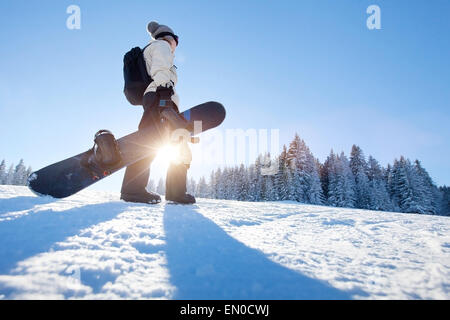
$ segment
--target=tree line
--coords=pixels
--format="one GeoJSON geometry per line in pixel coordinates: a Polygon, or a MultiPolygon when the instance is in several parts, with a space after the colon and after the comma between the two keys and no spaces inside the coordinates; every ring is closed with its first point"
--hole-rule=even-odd
{"type": "MultiPolygon", "coordinates": [[[[287,148],[284,144],[281,154],[272,159],[270,154],[261,155],[249,166],[226,167],[213,170],[209,176],[209,182],[203,176],[197,181],[192,178],[188,179],[187,188],[188,192],[198,197],[220,199],[247,201],[276,201],[289,200],[301,203],[397,212],[450,215],[450,187],[444,186],[438,188],[419,160],[412,161],[402,156],[386,167],[381,166],[377,160],[370,155],[367,159],[359,146],[353,145],[349,157],[342,152],[338,154],[332,150],[323,164],[315,158],[303,139],[296,135],[287,148]],[[264,168],[277,166],[276,174],[266,175],[264,168]]],[[[17,165],[10,164],[8,168],[5,159],[0,162],[0,185],[26,185],[28,176],[33,172],[30,166],[26,167],[22,158],[17,165]]],[[[161,194],[165,193],[165,182],[161,178],[157,184],[150,180],[148,188],[161,194]]]]}
{"type": "Polygon", "coordinates": [[[208,182],[204,176],[197,181],[191,178],[188,182],[188,192],[199,197],[247,201],[274,201],[289,200],[301,203],[353,208],[412,213],[450,215],[450,188],[445,186],[438,188],[422,165],[419,160],[411,161],[403,156],[384,167],[371,155],[367,159],[359,146],[353,145],[349,157],[344,154],[331,151],[324,163],[315,158],[305,142],[296,134],[289,146],[284,145],[281,154],[274,158],[268,154],[259,156],[254,163],[248,166],[240,166],[220,168],[211,172],[208,182]],[[278,171],[272,175],[265,175],[263,169],[271,165],[278,165],[278,171]]]}
{"type": "Polygon", "coordinates": [[[5,160],[2,160],[0,164],[0,185],[26,185],[28,176],[31,174],[32,170],[31,166],[26,167],[22,158],[16,166],[13,165],[15,164],[11,164],[7,170],[7,165],[5,160]]]}

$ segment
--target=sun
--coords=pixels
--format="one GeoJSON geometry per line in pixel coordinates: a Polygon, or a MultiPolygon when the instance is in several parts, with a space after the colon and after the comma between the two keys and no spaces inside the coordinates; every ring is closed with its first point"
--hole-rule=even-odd
{"type": "Polygon", "coordinates": [[[168,144],[163,146],[159,149],[157,156],[165,161],[172,162],[170,161],[174,161],[178,158],[179,152],[179,150],[177,145],[172,145],[168,144]]]}

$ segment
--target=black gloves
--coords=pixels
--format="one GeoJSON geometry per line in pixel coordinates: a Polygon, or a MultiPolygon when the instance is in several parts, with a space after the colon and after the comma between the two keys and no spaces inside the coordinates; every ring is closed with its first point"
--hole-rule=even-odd
{"type": "Polygon", "coordinates": [[[168,87],[158,86],[155,92],[151,91],[146,93],[143,98],[143,103],[144,109],[150,108],[153,107],[158,107],[159,105],[159,101],[162,100],[167,100],[171,101],[171,97],[174,93],[174,91],[172,87],[168,87]]]}
{"type": "Polygon", "coordinates": [[[158,86],[155,92],[151,91],[146,93],[143,98],[144,114],[139,125],[139,129],[143,128],[150,125],[155,125],[161,121],[160,110],[164,107],[173,107],[178,113],[178,109],[174,103],[172,102],[171,97],[174,93],[172,86],[168,87],[158,86]]]}
{"type": "Polygon", "coordinates": [[[168,87],[158,86],[156,90],[156,94],[158,95],[160,100],[171,100],[171,97],[174,93],[173,87],[168,87]]]}

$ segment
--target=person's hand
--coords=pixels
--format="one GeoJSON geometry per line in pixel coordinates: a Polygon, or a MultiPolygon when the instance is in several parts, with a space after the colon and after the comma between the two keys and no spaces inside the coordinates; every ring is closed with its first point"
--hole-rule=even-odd
{"type": "Polygon", "coordinates": [[[158,86],[156,90],[157,95],[158,95],[160,100],[171,100],[171,98],[174,93],[173,87],[171,86],[166,87],[162,86],[158,86]]]}
{"type": "Polygon", "coordinates": [[[158,99],[158,95],[157,93],[153,91],[150,91],[146,93],[143,98],[143,103],[144,109],[148,109],[154,107],[156,108],[159,101],[158,99]]]}
{"type": "Polygon", "coordinates": [[[159,105],[159,101],[162,100],[167,100],[171,101],[171,98],[174,93],[174,91],[172,87],[171,86],[167,87],[162,86],[158,86],[156,90],[157,91],[150,91],[145,94],[143,98],[143,104],[144,108],[158,107],[159,105]]]}

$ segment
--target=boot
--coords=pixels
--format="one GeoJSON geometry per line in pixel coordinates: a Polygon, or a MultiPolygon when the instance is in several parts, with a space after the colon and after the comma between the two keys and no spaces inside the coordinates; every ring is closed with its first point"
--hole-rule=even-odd
{"type": "Polygon", "coordinates": [[[125,201],[131,202],[150,203],[159,203],[161,200],[160,196],[157,194],[146,190],[150,173],[150,164],[155,156],[150,156],[133,164],[127,167],[125,173],[121,191],[121,199],[125,201]]]}
{"type": "Polygon", "coordinates": [[[122,193],[120,199],[129,202],[141,203],[152,204],[160,203],[161,202],[161,198],[158,194],[151,192],[144,191],[140,193],[132,193],[128,194],[126,193],[122,193]]]}
{"type": "Polygon", "coordinates": [[[187,204],[192,204],[196,202],[195,197],[187,193],[186,192],[186,187],[187,173],[188,165],[182,164],[171,164],[169,168],[167,173],[166,184],[166,192],[165,197],[167,201],[173,201],[178,203],[187,204]]]}
{"type": "Polygon", "coordinates": [[[196,201],[195,197],[188,193],[184,193],[186,194],[176,196],[169,198],[168,199],[166,195],[166,200],[169,201],[171,201],[182,204],[194,204],[196,201]]]}

